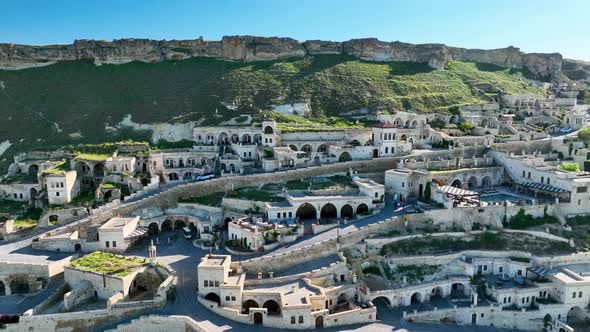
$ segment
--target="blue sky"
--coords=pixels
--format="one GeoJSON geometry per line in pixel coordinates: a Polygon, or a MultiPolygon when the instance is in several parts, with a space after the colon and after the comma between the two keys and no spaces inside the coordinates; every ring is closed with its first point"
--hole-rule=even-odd
{"type": "Polygon", "coordinates": [[[496,48],[514,45],[527,52],[560,52],[566,57],[590,60],[590,0],[572,0],[565,2],[542,0],[429,0],[400,1],[392,0],[299,0],[295,1],[279,0],[193,0],[143,1],[117,0],[92,1],[88,0],[6,0],[0,9],[0,42],[33,44],[70,43],[75,39],[111,39],[128,37],[162,39],[192,39],[202,35],[205,39],[218,39],[225,35],[288,36],[302,41],[307,39],[346,40],[352,38],[375,37],[388,41],[398,40],[413,43],[443,43],[453,46],[473,48],[496,48]]]}

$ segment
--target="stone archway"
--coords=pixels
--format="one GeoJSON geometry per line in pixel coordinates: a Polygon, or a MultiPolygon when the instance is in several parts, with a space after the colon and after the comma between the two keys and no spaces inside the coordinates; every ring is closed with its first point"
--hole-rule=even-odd
{"type": "Polygon", "coordinates": [[[361,203],[357,208],[357,216],[360,215],[365,215],[369,213],[369,209],[367,205],[365,203],[361,203]]]}
{"type": "Polygon", "coordinates": [[[30,287],[29,283],[28,276],[24,275],[18,275],[14,277],[13,277],[10,283],[10,286],[11,294],[25,294],[30,292],[30,287]]]}
{"type": "Polygon", "coordinates": [[[157,223],[155,222],[153,222],[148,225],[148,234],[150,235],[154,235],[158,234],[159,230],[159,227],[157,223]]]}
{"type": "Polygon", "coordinates": [[[245,301],[242,306],[243,310],[241,311],[245,314],[249,314],[251,308],[258,308],[260,307],[257,302],[251,299],[250,299],[246,301],[245,301]]]}
{"type": "Polygon", "coordinates": [[[362,144],[357,140],[352,140],[350,143],[350,145],[355,146],[359,146],[362,144]]]}
{"type": "Polygon", "coordinates": [[[337,208],[331,203],[326,203],[322,208],[320,212],[320,218],[325,219],[330,219],[337,218],[337,208]]]}
{"type": "Polygon", "coordinates": [[[296,213],[296,217],[301,220],[317,219],[317,211],[315,207],[311,204],[309,203],[304,203],[297,209],[296,213]]]}
{"type": "Polygon", "coordinates": [[[467,183],[467,189],[471,190],[475,189],[478,185],[477,178],[474,176],[470,176],[467,183]]]}
{"type": "Polygon", "coordinates": [[[442,299],[444,296],[444,291],[442,287],[438,286],[432,289],[430,297],[431,300],[436,299],[442,299]]]}
{"type": "Polygon", "coordinates": [[[347,204],[345,204],[341,209],[341,218],[353,218],[354,210],[351,205],[347,204]]]}
{"type": "Polygon", "coordinates": [[[391,303],[389,299],[387,297],[383,296],[381,296],[374,298],[371,302],[377,307],[391,307],[391,303]]]}
{"type": "Polygon", "coordinates": [[[170,231],[172,230],[172,221],[168,219],[167,219],[162,223],[161,227],[161,231],[163,232],[170,231]]]}
{"type": "Polygon", "coordinates": [[[175,230],[179,230],[185,227],[186,225],[184,221],[182,220],[176,220],[174,223],[174,228],[175,230]]]}
{"type": "Polygon", "coordinates": [[[349,152],[346,151],[341,154],[340,153],[339,160],[337,161],[342,162],[352,161],[352,158],[349,152]]]}
{"type": "Polygon", "coordinates": [[[492,186],[492,182],[490,177],[489,176],[485,176],[482,180],[481,183],[481,187],[485,189],[490,189],[492,186]]]}
{"type": "Polygon", "coordinates": [[[29,176],[37,176],[39,168],[38,165],[34,164],[33,164],[29,166],[28,171],[29,176]]]}
{"type": "Polygon", "coordinates": [[[274,132],[273,128],[270,126],[266,126],[264,129],[264,134],[273,134],[274,132]]]}
{"type": "Polygon", "coordinates": [[[422,303],[423,300],[422,295],[420,292],[416,292],[412,294],[410,300],[410,304],[417,304],[422,303]]]}
{"type": "Polygon", "coordinates": [[[216,293],[210,292],[212,293],[208,293],[205,297],[205,299],[210,301],[215,302],[219,305],[220,305],[220,298],[216,293]]]}
{"type": "Polygon", "coordinates": [[[154,271],[150,270],[145,271],[137,274],[131,283],[128,292],[128,296],[130,300],[146,300],[153,299],[157,292],[162,280],[154,271]]]}
{"type": "Polygon", "coordinates": [[[297,146],[293,145],[289,145],[289,148],[293,151],[298,151],[297,146]]]}
{"type": "Polygon", "coordinates": [[[458,188],[462,188],[462,182],[458,179],[454,179],[456,180],[452,181],[451,186],[454,187],[458,188]]]}
{"type": "Polygon", "coordinates": [[[97,177],[103,177],[104,175],[105,169],[105,165],[102,163],[96,163],[93,168],[94,176],[97,177]]]}
{"type": "Polygon", "coordinates": [[[276,301],[272,300],[268,300],[263,304],[263,308],[266,308],[267,310],[268,315],[280,315],[281,311],[281,309],[279,305],[276,301]]]}
{"type": "Polygon", "coordinates": [[[462,283],[453,283],[451,286],[451,298],[465,298],[466,296],[467,286],[462,283]]]}

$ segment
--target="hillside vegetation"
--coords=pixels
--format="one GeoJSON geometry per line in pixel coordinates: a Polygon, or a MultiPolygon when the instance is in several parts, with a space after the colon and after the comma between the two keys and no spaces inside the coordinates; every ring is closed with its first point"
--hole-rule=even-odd
{"type": "Polygon", "coordinates": [[[372,111],[383,110],[391,112],[404,109],[413,109],[424,112],[443,111],[452,106],[485,102],[498,90],[514,93],[544,93],[523,82],[518,71],[494,66],[470,63],[450,62],[445,71],[435,70],[423,64],[397,62],[391,63],[366,62],[345,55],[324,55],[288,60],[249,63],[229,62],[205,58],[198,58],[149,64],[143,63],[97,66],[87,62],[64,62],[44,67],[13,71],[0,71],[0,141],[9,140],[17,145],[11,150],[59,144],[87,143],[128,138],[145,139],[149,133],[122,132],[117,135],[107,134],[104,126],[118,124],[129,113],[135,122],[147,123],[160,122],[182,122],[201,119],[203,125],[213,125],[246,113],[253,115],[255,120],[261,120],[261,110],[268,110],[270,105],[300,102],[310,102],[313,121],[329,123],[329,119],[349,111],[367,107],[372,111]],[[229,110],[221,104],[227,103],[237,106],[238,110],[229,110]],[[217,109],[217,116],[212,116],[217,109]]]}

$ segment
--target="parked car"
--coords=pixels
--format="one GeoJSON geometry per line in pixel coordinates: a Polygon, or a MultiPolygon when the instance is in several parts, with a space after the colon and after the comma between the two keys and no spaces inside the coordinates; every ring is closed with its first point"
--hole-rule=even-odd
{"type": "Polygon", "coordinates": [[[568,127],[563,127],[565,128],[562,128],[558,131],[561,133],[568,133],[572,132],[572,128],[568,127]]]}
{"type": "Polygon", "coordinates": [[[205,174],[204,174],[197,176],[196,180],[198,181],[202,181],[214,178],[216,176],[212,173],[207,173],[205,174]]]}

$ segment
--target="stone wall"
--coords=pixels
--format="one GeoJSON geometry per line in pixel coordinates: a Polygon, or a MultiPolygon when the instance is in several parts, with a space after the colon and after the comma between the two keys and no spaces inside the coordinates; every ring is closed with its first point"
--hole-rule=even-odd
{"type": "Polygon", "coordinates": [[[370,61],[405,61],[423,63],[437,69],[442,69],[447,61],[454,60],[487,63],[509,68],[526,68],[539,77],[558,80],[561,72],[562,56],[557,53],[547,54],[531,53],[527,54],[514,47],[490,50],[468,49],[451,47],[441,44],[421,44],[417,45],[398,42],[386,42],[373,38],[357,39],[341,42],[311,40],[301,43],[291,38],[244,36],[224,36],[221,41],[206,41],[201,38],[194,40],[178,40],[122,39],[110,41],[76,40],[73,44],[36,46],[4,43],[0,45],[0,69],[16,69],[46,65],[61,61],[90,60],[97,64],[119,64],[133,61],[156,62],[167,60],[179,60],[194,57],[210,57],[230,61],[260,61],[302,57],[317,54],[346,54],[370,61]]]}
{"type": "Polygon", "coordinates": [[[187,316],[159,316],[151,315],[149,316],[143,316],[137,319],[132,320],[130,323],[120,325],[113,329],[107,331],[109,332],[150,332],[173,331],[202,332],[206,332],[211,331],[200,323],[187,316]]]}

